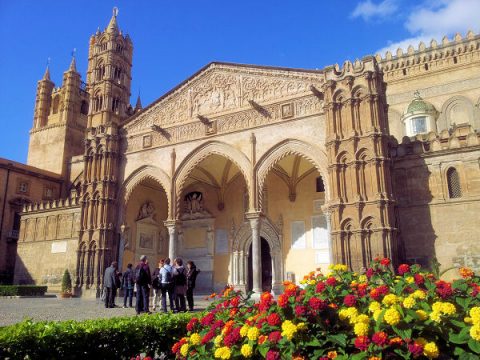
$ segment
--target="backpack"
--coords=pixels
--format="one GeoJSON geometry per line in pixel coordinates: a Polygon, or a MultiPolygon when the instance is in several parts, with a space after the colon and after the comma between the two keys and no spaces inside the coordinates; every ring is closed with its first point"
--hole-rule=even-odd
{"type": "Polygon", "coordinates": [[[137,268],[135,270],[135,283],[142,285],[146,282],[146,279],[147,275],[145,269],[142,267],[144,266],[137,266],[137,268]]]}
{"type": "Polygon", "coordinates": [[[175,285],[183,286],[186,285],[186,281],[185,268],[183,268],[181,273],[180,271],[179,273],[179,269],[177,269],[177,274],[175,277],[175,285]]]}

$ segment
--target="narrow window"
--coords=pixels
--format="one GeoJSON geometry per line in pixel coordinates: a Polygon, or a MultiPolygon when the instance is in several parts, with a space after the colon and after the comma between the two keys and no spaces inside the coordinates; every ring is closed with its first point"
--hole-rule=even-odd
{"type": "Polygon", "coordinates": [[[427,131],[426,116],[419,116],[412,118],[411,122],[412,128],[412,132],[413,134],[417,134],[426,133],[427,131]]]}
{"type": "Polygon", "coordinates": [[[322,177],[320,176],[316,178],[316,192],[325,192],[325,189],[322,177]]]}
{"type": "Polygon", "coordinates": [[[457,57],[456,56],[452,59],[454,60],[454,64],[457,64],[457,57]]]}
{"type": "Polygon", "coordinates": [[[460,198],[462,195],[460,181],[458,173],[456,169],[454,168],[450,168],[447,172],[447,181],[449,196],[451,198],[460,198]]]}
{"type": "Polygon", "coordinates": [[[426,62],[424,65],[425,70],[426,70],[430,69],[428,68],[428,64],[426,62]]]}
{"type": "Polygon", "coordinates": [[[406,69],[403,69],[403,74],[404,76],[407,75],[406,69]]]}

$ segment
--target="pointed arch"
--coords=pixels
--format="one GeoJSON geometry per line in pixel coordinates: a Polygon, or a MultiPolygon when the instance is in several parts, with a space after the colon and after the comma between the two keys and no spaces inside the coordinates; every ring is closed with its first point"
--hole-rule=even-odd
{"type": "Polygon", "coordinates": [[[322,177],[326,188],[326,199],[329,199],[329,191],[327,163],[327,156],[323,150],[316,146],[297,139],[287,139],[275,145],[267,151],[265,153],[256,164],[254,171],[256,182],[258,189],[257,193],[258,199],[255,204],[257,208],[260,208],[262,197],[262,191],[267,175],[277,162],[289,155],[297,155],[302,157],[311,163],[318,171],[322,177]]]}
{"type": "Polygon", "coordinates": [[[122,209],[127,203],[133,191],[139,183],[147,179],[151,179],[156,182],[164,189],[168,203],[168,216],[170,219],[171,197],[171,178],[167,175],[165,171],[155,166],[151,165],[143,165],[130,174],[124,182],[120,190],[119,198],[123,203],[122,209]]]}
{"type": "MultiPolygon", "coordinates": [[[[203,160],[209,156],[215,154],[227,158],[235,164],[243,175],[246,183],[249,196],[252,200],[251,171],[251,163],[247,156],[244,153],[230,145],[219,141],[209,141],[199,146],[188,154],[178,167],[175,173],[173,183],[173,190],[176,197],[176,202],[172,205],[171,214],[175,216],[180,203],[180,196],[184,188],[185,182],[192,170],[203,160]]],[[[254,204],[250,201],[250,208],[254,204]]]]}

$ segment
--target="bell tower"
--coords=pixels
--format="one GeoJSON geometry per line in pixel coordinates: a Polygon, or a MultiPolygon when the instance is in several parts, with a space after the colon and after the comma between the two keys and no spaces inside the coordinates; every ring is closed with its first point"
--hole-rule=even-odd
{"type": "Polygon", "coordinates": [[[128,35],[124,36],[120,30],[117,23],[118,9],[114,7],[112,17],[107,27],[103,32],[98,31],[90,37],[87,77],[87,90],[90,95],[90,106],[87,127],[95,127],[112,123],[119,125],[128,115],[131,83],[131,74],[133,45],[131,40],[128,35]]]}

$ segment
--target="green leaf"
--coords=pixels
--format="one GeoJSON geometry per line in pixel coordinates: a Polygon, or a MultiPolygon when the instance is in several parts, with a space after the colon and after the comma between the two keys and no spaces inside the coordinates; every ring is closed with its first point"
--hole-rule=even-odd
{"type": "Polygon", "coordinates": [[[473,339],[470,339],[468,342],[468,347],[474,352],[478,354],[480,354],[480,342],[473,339]]]}
{"type": "Polygon", "coordinates": [[[352,360],[362,360],[367,358],[368,354],[366,352],[362,352],[360,353],[355,354],[349,358],[352,360]]]}
{"type": "Polygon", "coordinates": [[[455,333],[452,331],[450,331],[449,336],[449,341],[455,344],[466,344],[470,338],[469,333],[469,328],[463,328],[459,333],[455,333]]]}
{"type": "Polygon", "coordinates": [[[337,334],[333,335],[327,335],[327,340],[328,340],[339,345],[343,347],[347,346],[346,345],[347,336],[344,334],[337,334]]]}

